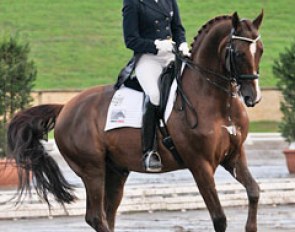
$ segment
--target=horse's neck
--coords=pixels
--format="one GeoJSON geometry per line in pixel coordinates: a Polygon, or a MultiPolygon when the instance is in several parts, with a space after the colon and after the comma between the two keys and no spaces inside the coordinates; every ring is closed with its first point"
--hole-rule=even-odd
{"type": "Polygon", "coordinates": [[[211,70],[216,72],[220,74],[224,74],[220,64],[220,48],[222,42],[226,39],[230,32],[231,27],[229,21],[222,23],[217,23],[214,27],[213,25],[208,32],[204,32],[200,39],[197,40],[193,46],[193,52],[192,56],[194,63],[195,63],[203,67],[211,70]]]}
{"type": "MultiPolygon", "coordinates": [[[[223,107],[228,98],[228,94],[221,88],[228,88],[227,83],[217,79],[221,78],[213,75],[197,69],[192,69],[189,71],[190,68],[187,68],[184,73],[183,78],[183,83],[185,91],[193,101],[193,98],[196,105],[204,105],[208,106],[208,110],[210,110],[210,106],[215,107],[220,111],[223,111],[223,107]],[[211,81],[218,83],[222,87],[220,88],[216,87],[211,81]]],[[[192,57],[194,63],[200,66],[204,69],[208,69],[216,73],[221,75],[225,75],[223,68],[220,62],[220,56],[219,52],[221,42],[226,38],[230,31],[230,27],[229,23],[223,25],[221,24],[212,27],[210,31],[201,36],[203,37],[196,42],[199,44],[194,44],[192,57]]]]}

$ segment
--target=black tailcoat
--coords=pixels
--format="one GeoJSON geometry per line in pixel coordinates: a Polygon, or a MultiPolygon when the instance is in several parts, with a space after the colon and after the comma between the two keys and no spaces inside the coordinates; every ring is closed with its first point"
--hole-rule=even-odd
{"type": "Polygon", "coordinates": [[[179,46],[181,43],[186,41],[185,34],[185,30],[182,25],[176,0],[158,0],[158,4],[153,0],[124,0],[123,11],[123,26],[124,38],[126,46],[134,51],[135,54],[150,53],[156,54],[157,50],[154,42],[157,38],[161,40],[168,39],[172,39],[179,46]]]}

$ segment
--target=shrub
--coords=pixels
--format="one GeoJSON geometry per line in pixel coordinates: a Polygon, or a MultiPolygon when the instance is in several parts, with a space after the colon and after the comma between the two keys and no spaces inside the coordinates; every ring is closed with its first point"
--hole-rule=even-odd
{"type": "Polygon", "coordinates": [[[30,51],[29,43],[24,43],[20,42],[16,36],[10,36],[9,38],[5,37],[0,41],[0,157],[6,155],[5,149],[6,139],[6,125],[9,120],[15,112],[28,106],[32,99],[30,94],[33,87],[33,82],[35,81],[37,73],[36,68],[33,61],[30,61],[28,56],[30,51]]]}
{"type": "Polygon", "coordinates": [[[274,62],[273,68],[273,72],[275,76],[279,79],[277,85],[283,96],[283,101],[281,101],[280,109],[283,115],[282,121],[279,125],[279,128],[282,133],[283,137],[285,137],[288,142],[295,142],[295,40],[288,49],[287,47],[284,52],[279,55],[279,59],[274,62]]]}

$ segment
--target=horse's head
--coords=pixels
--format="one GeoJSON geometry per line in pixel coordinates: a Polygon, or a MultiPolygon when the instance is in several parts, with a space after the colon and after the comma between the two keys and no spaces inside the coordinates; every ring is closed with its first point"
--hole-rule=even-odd
{"type": "Polygon", "coordinates": [[[231,78],[235,79],[240,87],[240,93],[245,103],[248,107],[252,107],[261,100],[261,93],[259,85],[259,65],[260,61],[263,51],[263,47],[258,30],[261,24],[263,17],[263,10],[258,17],[252,21],[248,20],[240,20],[238,14],[234,13],[232,17],[232,29],[225,50],[225,61],[224,63],[226,71],[229,73],[231,78]]]}

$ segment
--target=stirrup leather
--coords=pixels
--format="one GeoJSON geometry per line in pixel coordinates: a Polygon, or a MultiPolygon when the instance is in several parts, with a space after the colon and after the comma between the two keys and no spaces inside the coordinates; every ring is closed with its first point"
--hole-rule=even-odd
{"type": "Polygon", "coordinates": [[[144,157],[144,162],[145,170],[148,172],[159,172],[163,169],[162,168],[161,158],[158,152],[154,150],[147,152],[145,156],[144,157]],[[151,165],[151,163],[152,162],[155,164],[151,165]]]}

